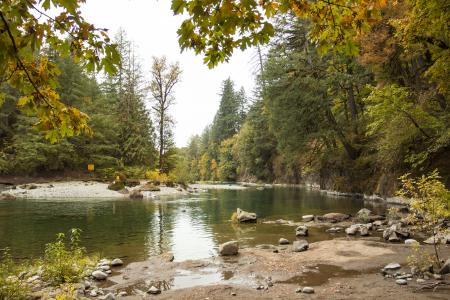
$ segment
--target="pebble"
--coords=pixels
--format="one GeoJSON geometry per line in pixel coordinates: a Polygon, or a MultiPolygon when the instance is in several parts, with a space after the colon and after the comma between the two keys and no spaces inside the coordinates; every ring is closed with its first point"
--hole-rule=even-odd
{"type": "Polygon", "coordinates": [[[397,263],[391,263],[387,265],[382,269],[385,270],[393,270],[400,269],[401,267],[401,265],[397,263]]]}
{"type": "Polygon", "coordinates": [[[297,293],[301,293],[302,292],[302,288],[298,288],[294,291],[297,293]]]}
{"type": "Polygon", "coordinates": [[[237,295],[234,291],[233,293],[232,291],[231,296],[236,296],[237,295]]]}
{"type": "Polygon", "coordinates": [[[256,290],[262,290],[266,288],[262,285],[260,285],[256,287],[256,290]]]}
{"type": "Polygon", "coordinates": [[[289,240],[288,240],[284,238],[280,238],[279,240],[279,244],[282,245],[284,245],[289,244],[289,240]]]}
{"type": "Polygon", "coordinates": [[[309,294],[313,294],[315,292],[314,288],[310,287],[303,287],[302,292],[303,293],[309,294]]]}
{"type": "Polygon", "coordinates": [[[120,258],[116,258],[112,260],[111,265],[114,266],[120,266],[124,264],[122,260],[120,258]]]}
{"type": "Polygon", "coordinates": [[[148,289],[147,293],[152,294],[160,294],[161,292],[162,291],[154,286],[151,286],[149,290],[148,289]]]}
{"type": "Polygon", "coordinates": [[[102,271],[98,270],[97,270],[93,272],[92,275],[96,280],[102,280],[106,279],[108,275],[102,271]]]}
{"type": "Polygon", "coordinates": [[[407,280],[403,279],[397,279],[395,282],[399,285],[407,285],[407,280]]]}

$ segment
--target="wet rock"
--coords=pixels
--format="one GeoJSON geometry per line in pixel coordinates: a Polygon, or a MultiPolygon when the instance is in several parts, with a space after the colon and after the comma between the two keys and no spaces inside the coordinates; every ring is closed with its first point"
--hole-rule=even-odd
{"type": "Polygon", "coordinates": [[[396,282],[396,284],[401,285],[407,285],[407,280],[403,279],[398,279],[394,282],[396,282]]]}
{"type": "Polygon", "coordinates": [[[222,256],[227,256],[236,255],[238,254],[239,246],[238,242],[236,241],[229,241],[219,246],[219,254],[222,256]]]}
{"type": "Polygon", "coordinates": [[[305,215],[303,216],[302,217],[302,221],[305,222],[309,222],[314,220],[314,215],[305,215]]]}
{"type": "Polygon", "coordinates": [[[239,223],[245,223],[252,222],[256,222],[257,218],[256,213],[248,212],[245,211],[240,209],[241,208],[237,208],[237,219],[239,223]]]}
{"type": "Polygon", "coordinates": [[[99,270],[97,270],[92,273],[92,277],[97,280],[104,280],[106,279],[108,275],[104,272],[99,270]]]}
{"type": "Polygon", "coordinates": [[[161,292],[162,291],[154,286],[151,286],[149,290],[148,289],[147,293],[152,294],[160,294],[161,292]]]}
{"type": "Polygon", "coordinates": [[[297,227],[295,231],[296,236],[307,236],[308,234],[308,227],[304,225],[301,225],[297,227]]]}
{"type": "Polygon", "coordinates": [[[396,270],[401,268],[401,265],[398,263],[391,263],[387,265],[383,268],[383,270],[388,271],[396,270]]]}
{"type": "Polygon", "coordinates": [[[412,245],[419,244],[419,242],[417,240],[413,239],[407,239],[404,241],[405,245],[412,245]]]}
{"type": "Polygon", "coordinates": [[[350,216],[346,214],[340,213],[330,213],[323,215],[321,218],[322,220],[332,222],[341,222],[350,218],[350,216]]]}
{"type": "Polygon", "coordinates": [[[448,258],[442,267],[439,272],[439,274],[449,274],[450,272],[450,257],[449,260],[448,258]]]}
{"type": "Polygon", "coordinates": [[[313,294],[315,292],[314,288],[310,287],[303,287],[302,292],[303,293],[309,294],[313,294]]]}
{"type": "Polygon", "coordinates": [[[326,232],[331,233],[337,233],[342,231],[344,229],[340,227],[332,227],[328,229],[327,228],[326,232]]]}
{"type": "Polygon", "coordinates": [[[141,191],[137,190],[133,190],[129,195],[130,198],[133,199],[143,199],[143,193],[141,191]]]}
{"type": "Polygon", "coordinates": [[[308,241],[304,240],[293,241],[293,248],[292,246],[293,252],[301,252],[306,251],[309,247],[308,241]]]}
{"type": "Polygon", "coordinates": [[[116,258],[111,261],[111,266],[120,266],[124,264],[122,260],[120,258],[116,258]]]}
{"type": "Polygon", "coordinates": [[[285,245],[289,244],[289,240],[288,240],[284,238],[280,238],[279,240],[279,244],[281,245],[285,245]]]}

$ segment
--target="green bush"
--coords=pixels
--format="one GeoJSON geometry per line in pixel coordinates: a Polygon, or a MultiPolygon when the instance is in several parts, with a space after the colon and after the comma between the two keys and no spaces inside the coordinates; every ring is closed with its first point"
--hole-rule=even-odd
{"type": "Polygon", "coordinates": [[[55,242],[46,245],[45,254],[42,261],[43,271],[43,277],[53,284],[72,283],[78,282],[85,274],[84,273],[86,269],[94,265],[94,260],[86,256],[85,249],[79,246],[81,230],[79,229],[72,229],[70,233],[70,241],[69,246],[66,245],[65,241],[65,236],[63,233],[59,233],[55,242]]]}
{"type": "Polygon", "coordinates": [[[7,248],[0,257],[0,299],[6,299],[4,300],[15,299],[26,299],[26,294],[28,291],[28,286],[20,280],[18,275],[21,270],[20,266],[15,265],[9,253],[7,248]]]}

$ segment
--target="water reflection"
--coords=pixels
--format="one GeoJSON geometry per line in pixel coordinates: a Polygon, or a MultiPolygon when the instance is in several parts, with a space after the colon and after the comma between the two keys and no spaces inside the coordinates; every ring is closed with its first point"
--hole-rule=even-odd
{"type": "MultiPolygon", "coordinates": [[[[293,228],[288,226],[263,224],[241,225],[229,223],[230,216],[237,207],[257,213],[259,217],[267,220],[286,219],[299,221],[304,214],[322,214],[333,211],[337,212],[354,213],[365,206],[379,213],[383,211],[385,207],[373,207],[364,201],[347,198],[332,198],[318,192],[295,188],[274,188],[261,191],[255,189],[243,190],[213,190],[207,193],[175,199],[171,198],[155,200],[92,199],[60,200],[8,200],[0,201],[0,248],[10,247],[15,258],[28,258],[43,255],[44,244],[54,239],[56,232],[66,232],[75,227],[83,229],[83,239],[89,252],[114,257],[123,257],[128,261],[144,260],[152,255],[172,251],[176,260],[204,258],[217,254],[218,244],[231,239],[238,239],[243,246],[253,246],[259,244],[277,243],[280,236],[293,239],[293,228]]],[[[323,239],[329,236],[321,230],[312,228],[309,240],[313,241],[323,239]]]]}

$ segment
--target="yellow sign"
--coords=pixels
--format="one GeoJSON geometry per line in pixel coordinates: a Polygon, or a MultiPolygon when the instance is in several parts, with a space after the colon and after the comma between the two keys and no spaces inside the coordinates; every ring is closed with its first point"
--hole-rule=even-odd
{"type": "Polygon", "coordinates": [[[88,171],[94,171],[95,167],[94,164],[88,164],[88,171]]]}

